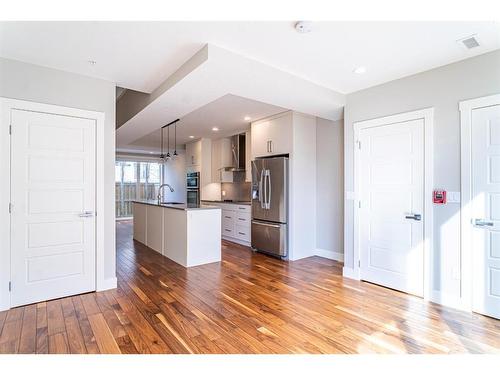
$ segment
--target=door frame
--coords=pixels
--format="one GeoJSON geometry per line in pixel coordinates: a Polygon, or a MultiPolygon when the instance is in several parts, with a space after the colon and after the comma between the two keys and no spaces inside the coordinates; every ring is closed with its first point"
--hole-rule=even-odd
{"type": "Polygon", "coordinates": [[[472,240],[472,228],[471,224],[472,216],[470,204],[472,200],[472,149],[471,145],[472,139],[472,110],[496,105],[500,105],[500,93],[459,102],[461,141],[461,226],[460,250],[461,264],[461,291],[460,302],[461,308],[468,311],[472,311],[473,307],[473,270],[471,242],[472,240]],[[469,266],[465,266],[468,260],[469,266]]]}
{"type": "MultiPolygon", "coordinates": [[[[0,97],[0,176],[10,176],[11,164],[11,141],[10,136],[11,110],[15,109],[28,111],[70,116],[95,120],[95,148],[96,152],[95,181],[96,200],[95,205],[96,216],[95,220],[96,278],[95,282],[96,290],[102,290],[114,288],[105,277],[104,269],[105,265],[104,239],[105,235],[104,210],[105,191],[104,187],[105,175],[104,166],[105,162],[104,125],[105,115],[104,113],[22,100],[0,97]]],[[[9,289],[9,283],[11,279],[11,248],[10,223],[11,219],[9,209],[11,186],[10,178],[5,178],[0,181],[0,311],[11,309],[11,293],[9,289]]]]}
{"type": "Polygon", "coordinates": [[[433,244],[433,212],[432,201],[433,179],[433,129],[434,107],[408,112],[407,112],[353,123],[354,133],[354,212],[354,239],[353,244],[354,252],[353,256],[354,262],[354,277],[359,280],[361,278],[360,265],[360,221],[361,217],[360,202],[360,178],[361,162],[359,140],[361,130],[369,128],[421,119],[425,120],[424,121],[424,211],[423,215],[424,221],[424,273],[423,277],[424,281],[423,296],[424,300],[429,300],[432,296],[433,244]]]}

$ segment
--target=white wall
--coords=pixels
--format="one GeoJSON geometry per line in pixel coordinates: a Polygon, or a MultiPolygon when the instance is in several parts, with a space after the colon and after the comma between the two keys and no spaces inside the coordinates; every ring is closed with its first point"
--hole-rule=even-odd
{"type": "Polygon", "coordinates": [[[293,151],[290,155],[289,164],[290,181],[289,188],[289,220],[288,224],[289,230],[289,260],[296,260],[315,255],[316,249],[316,117],[300,114],[293,112],[293,151]]]}
{"type": "Polygon", "coordinates": [[[317,255],[341,261],[343,260],[343,203],[344,197],[343,174],[343,120],[337,121],[333,121],[317,118],[316,145],[316,216],[317,220],[316,235],[316,246],[317,255]]]}
{"type": "MultiPolygon", "coordinates": [[[[354,147],[353,130],[354,122],[430,107],[434,107],[434,188],[440,188],[450,191],[460,191],[460,139],[458,103],[463,100],[500,93],[500,51],[493,52],[411,76],[347,95],[347,99],[344,116],[345,120],[344,140],[345,152],[345,191],[350,192],[354,191],[353,168],[354,147]]],[[[459,204],[449,204],[442,206],[434,206],[434,249],[433,260],[434,264],[432,285],[435,295],[449,300],[458,299],[460,295],[460,278],[459,273],[461,265],[459,239],[460,235],[459,204]]],[[[353,267],[353,200],[345,200],[345,267],[353,267]]]]}
{"type": "Polygon", "coordinates": [[[10,98],[82,109],[103,112],[105,113],[105,137],[104,141],[106,150],[104,157],[106,178],[104,182],[104,187],[106,198],[104,212],[102,212],[105,224],[105,237],[104,241],[105,253],[105,265],[104,278],[111,280],[115,278],[115,186],[114,176],[115,164],[115,84],[105,81],[16,61],[0,58],[0,96],[10,98]]]}
{"type": "Polygon", "coordinates": [[[164,183],[170,184],[175,191],[171,193],[169,189],[164,189],[163,193],[166,201],[172,201],[184,203],[186,202],[186,161],[185,159],[186,155],[184,150],[180,151],[178,150],[179,155],[175,159],[167,161],[164,165],[164,183]]]}

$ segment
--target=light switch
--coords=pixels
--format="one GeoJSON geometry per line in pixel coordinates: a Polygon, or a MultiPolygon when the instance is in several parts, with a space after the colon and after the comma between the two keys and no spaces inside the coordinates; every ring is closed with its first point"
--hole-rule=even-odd
{"type": "Polygon", "coordinates": [[[460,192],[453,192],[449,191],[447,197],[447,203],[460,203],[461,199],[460,194],[460,192]]]}

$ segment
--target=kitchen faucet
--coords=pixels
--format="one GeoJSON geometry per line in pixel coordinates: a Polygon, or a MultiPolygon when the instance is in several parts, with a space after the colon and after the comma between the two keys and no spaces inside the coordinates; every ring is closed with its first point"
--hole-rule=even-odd
{"type": "Polygon", "coordinates": [[[161,195],[163,187],[168,187],[172,193],[173,191],[174,193],[174,189],[170,186],[172,185],[166,184],[161,184],[158,191],[158,197],[157,195],[158,201],[159,205],[160,204],[162,199],[162,195],[161,195]]]}

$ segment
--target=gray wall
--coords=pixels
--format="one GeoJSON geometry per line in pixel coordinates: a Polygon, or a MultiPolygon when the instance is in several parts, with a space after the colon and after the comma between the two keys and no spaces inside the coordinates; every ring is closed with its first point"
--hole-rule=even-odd
{"type": "MultiPolygon", "coordinates": [[[[434,106],[434,187],[452,191],[460,191],[460,130],[458,103],[463,100],[500,93],[500,50],[465,60],[347,95],[345,111],[345,189],[347,193],[354,190],[353,173],[353,123],[360,121],[434,106]]],[[[460,294],[460,242],[459,204],[448,204],[444,206],[434,206],[434,266],[432,283],[434,290],[456,299],[460,294]]],[[[353,200],[345,201],[345,266],[353,267],[353,200]]]]}
{"type": "Polygon", "coordinates": [[[317,223],[316,242],[317,249],[324,250],[335,253],[343,253],[343,201],[344,197],[343,176],[343,120],[337,121],[333,121],[317,118],[316,159],[317,164],[316,187],[316,203],[317,207],[316,212],[317,223]]]}
{"type": "Polygon", "coordinates": [[[105,81],[16,61],[0,58],[0,96],[10,98],[82,109],[103,112],[105,113],[105,145],[106,149],[104,157],[105,163],[106,180],[104,181],[106,198],[104,215],[105,227],[105,278],[115,278],[115,204],[114,197],[115,191],[114,187],[115,153],[115,84],[105,81]]]}

